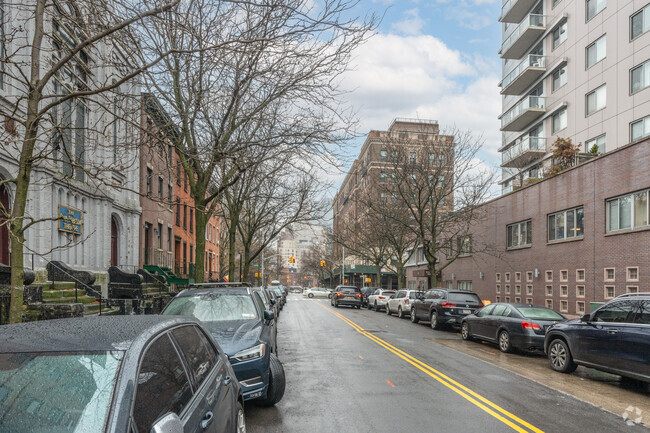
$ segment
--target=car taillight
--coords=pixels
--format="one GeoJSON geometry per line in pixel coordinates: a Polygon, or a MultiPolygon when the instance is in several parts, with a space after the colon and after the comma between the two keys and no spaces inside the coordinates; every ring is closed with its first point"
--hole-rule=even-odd
{"type": "Polygon", "coordinates": [[[525,322],[525,321],[521,323],[522,328],[524,329],[541,330],[541,326],[536,323],[530,322],[525,322]]]}
{"type": "Polygon", "coordinates": [[[336,295],[338,297],[343,296],[343,293],[339,292],[337,292],[336,295]]]}
{"type": "Polygon", "coordinates": [[[356,294],[357,297],[361,297],[361,294],[356,294]]]}
{"type": "Polygon", "coordinates": [[[378,296],[378,299],[386,299],[386,297],[382,296],[378,296]]]}
{"type": "Polygon", "coordinates": [[[441,305],[442,307],[447,308],[456,307],[456,304],[447,302],[443,302],[441,305]]]}

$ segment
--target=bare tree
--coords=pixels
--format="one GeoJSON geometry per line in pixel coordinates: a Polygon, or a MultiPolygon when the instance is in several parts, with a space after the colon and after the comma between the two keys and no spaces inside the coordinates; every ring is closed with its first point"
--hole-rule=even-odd
{"type": "Polygon", "coordinates": [[[300,272],[311,275],[316,276],[319,285],[325,285],[326,276],[330,276],[330,287],[333,282],[332,280],[337,261],[333,255],[332,228],[327,228],[321,242],[312,245],[303,258],[301,257],[302,266],[300,272]]]}
{"type": "Polygon", "coordinates": [[[195,203],[196,253],[196,281],[203,281],[204,231],[207,218],[224,192],[236,182],[251,166],[246,156],[261,148],[296,152],[312,162],[329,160],[338,143],[348,137],[352,119],[341,102],[338,78],[346,69],[352,51],[368,37],[374,25],[374,17],[366,22],[344,18],[354,4],[354,0],[325,0],[316,7],[309,0],[273,0],[261,3],[240,1],[190,0],[179,5],[184,13],[163,15],[149,29],[147,52],[150,58],[172,51],[158,67],[150,70],[147,81],[150,88],[169,110],[180,131],[175,147],[184,170],[188,174],[191,193],[195,203]]]}

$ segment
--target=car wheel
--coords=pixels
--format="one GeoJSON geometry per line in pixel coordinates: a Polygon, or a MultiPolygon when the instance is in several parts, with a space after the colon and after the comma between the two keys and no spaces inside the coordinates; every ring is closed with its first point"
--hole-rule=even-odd
{"type": "Polygon", "coordinates": [[[237,408],[236,433],[246,433],[246,431],[245,418],[243,404],[242,406],[241,402],[237,402],[237,408]]]}
{"type": "Polygon", "coordinates": [[[563,340],[555,339],[550,344],[548,348],[548,356],[551,368],[556,371],[564,373],[571,373],[578,367],[573,361],[570,351],[567,344],[563,340]]]}
{"type": "Polygon", "coordinates": [[[339,306],[337,301],[334,301],[334,307],[336,308],[340,307],[339,306]]]}
{"type": "Polygon", "coordinates": [[[431,313],[430,320],[430,325],[432,329],[437,330],[441,328],[440,324],[438,320],[438,316],[436,311],[434,311],[431,313]]]}
{"type": "Polygon", "coordinates": [[[332,295],[330,294],[328,294],[328,299],[331,299],[332,295]]]}
{"type": "Polygon", "coordinates": [[[308,298],[312,298],[315,296],[311,293],[309,293],[308,296],[308,298]]]}
{"type": "Polygon", "coordinates": [[[503,352],[506,353],[511,353],[513,350],[510,339],[510,336],[508,332],[504,330],[499,333],[498,340],[499,349],[503,352]]]}
{"type": "Polygon", "coordinates": [[[376,300],[374,303],[373,309],[377,312],[379,312],[378,306],[376,300]]]}
{"type": "Polygon", "coordinates": [[[413,323],[417,324],[419,321],[415,313],[415,308],[412,308],[410,312],[410,321],[413,323]]]}
{"type": "Polygon", "coordinates": [[[259,401],[260,406],[273,406],[281,400],[284,394],[285,388],[285,375],[283,367],[279,360],[275,354],[270,354],[269,379],[269,383],[267,391],[267,395],[265,399],[259,401]]]}
{"type": "Polygon", "coordinates": [[[388,303],[387,305],[386,303],[385,308],[385,313],[390,316],[391,314],[390,308],[388,303]]]}
{"type": "Polygon", "coordinates": [[[461,326],[461,335],[462,339],[467,341],[473,339],[470,333],[469,326],[470,325],[466,322],[463,322],[461,326]]]}
{"type": "Polygon", "coordinates": [[[402,307],[400,306],[399,305],[397,314],[398,318],[403,319],[404,317],[403,310],[402,312],[402,307]]]}

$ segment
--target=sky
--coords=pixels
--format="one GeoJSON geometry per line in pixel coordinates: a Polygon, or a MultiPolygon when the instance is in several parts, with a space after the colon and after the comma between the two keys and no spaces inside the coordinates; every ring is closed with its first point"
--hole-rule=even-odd
{"type": "MultiPolygon", "coordinates": [[[[474,136],[482,136],[485,142],[479,156],[485,165],[497,171],[501,160],[497,151],[501,144],[500,121],[501,99],[498,84],[501,78],[501,66],[498,52],[501,42],[499,18],[502,0],[360,0],[357,7],[360,17],[371,11],[383,17],[375,35],[357,50],[343,83],[349,91],[348,100],[357,113],[360,123],[357,133],[362,136],[352,141],[346,151],[348,158],[343,162],[344,170],[348,170],[358,153],[366,135],[370,130],[387,130],[394,118],[401,117],[438,120],[441,130],[452,127],[473,131],[474,136]]],[[[346,174],[337,175],[337,189],[346,174]]]]}

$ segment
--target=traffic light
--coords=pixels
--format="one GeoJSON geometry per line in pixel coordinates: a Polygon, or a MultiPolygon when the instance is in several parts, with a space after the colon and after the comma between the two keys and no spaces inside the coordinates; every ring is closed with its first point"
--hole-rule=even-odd
{"type": "Polygon", "coordinates": [[[322,266],[320,267],[325,267],[325,262],[326,264],[325,260],[321,260],[320,265],[322,266]]]}
{"type": "Polygon", "coordinates": [[[290,255],[289,260],[290,265],[291,263],[295,263],[295,256],[291,256],[290,255]]]}
{"type": "Polygon", "coordinates": [[[255,278],[259,278],[259,275],[261,274],[258,273],[253,274],[255,275],[255,278]]]}

